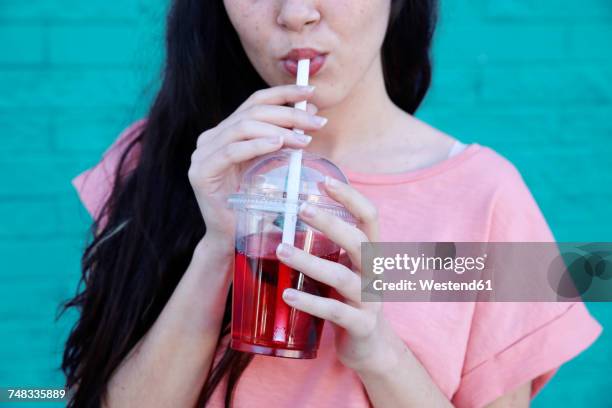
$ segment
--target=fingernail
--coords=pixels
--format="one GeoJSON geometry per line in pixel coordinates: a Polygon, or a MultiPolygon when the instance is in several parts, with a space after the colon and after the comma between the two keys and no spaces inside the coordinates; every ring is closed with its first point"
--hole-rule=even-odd
{"type": "Polygon", "coordinates": [[[311,139],[312,141],[312,136],[296,133],[296,138],[301,142],[306,143],[310,143],[311,139]]]}
{"type": "Polygon", "coordinates": [[[277,136],[265,139],[270,143],[270,144],[275,145],[282,143],[283,137],[282,135],[278,136],[277,136]]]}
{"type": "Polygon", "coordinates": [[[285,243],[280,243],[277,247],[277,248],[276,252],[279,257],[283,257],[286,258],[290,256],[291,256],[292,250],[289,245],[283,244],[285,243]]]}
{"type": "Polygon", "coordinates": [[[324,117],[318,116],[313,116],[313,120],[317,125],[322,127],[323,126],[328,122],[328,119],[324,117]]]}
{"type": "Polygon", "coordinates": [[[303,203],[302,203],[299,209],[301,215],[307,217],[311,217],[315,215],[316,211],[314,207],[305,202],[303,203]]]}
{"type": "Polygon", "coordinates": [[[297,299],[297,291],[293,289],[289,288],[288,288],[284,290],[282,295],[284,300],[289,302],[294,301],[297,299]]]}
{"type": "Polygon", "coordinates": [[[337,187],[338,183],[338,182],[336,179],[332,178],[329,176],[325,176],[325,183],[327,187],[333,188],[337,187]]]}
{"type": "Polygon", "coordinates": [[[302,86],[302,87],[305,91],[310,93],[314,91],[315,90],[315,86],[309,85],[305,86],[302,86]]]}

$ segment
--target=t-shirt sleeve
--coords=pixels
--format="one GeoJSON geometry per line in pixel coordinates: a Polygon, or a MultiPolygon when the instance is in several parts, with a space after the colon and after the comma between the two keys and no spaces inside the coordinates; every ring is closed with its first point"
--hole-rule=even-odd
{"type": "MultiPolygon", "coordinates": [[[[583,302],[475,302],[471,325],[460,383],[451,401],[457,408],[482,407],[532,380],[531,397],[532,399],[551,378],[562,364],[573,358],[592,344],[602,331],[601,325],[590,315],[583,302]]],[[[517,169],[510,165],[497,191],[491,216],[489,242],[554,242],[554,237],[541,211],[517,169]]]]}
{"type": "MultiPolygon", "coordinates": [[[[93,219],[97,219],[112,189],[114,182],[115,172],[124,151],[132,140],[139,134],[145,122],[143,119],[132,124],[122,132],[120,134],[109,148],[104,152],[100,161],[94,166],[82,172],[70,181],[76,190],[81,201],[93,219]]],[[[133,167],[139,149],[136,147],[130,151],[126,157],[128,168],[133,167]]]]}

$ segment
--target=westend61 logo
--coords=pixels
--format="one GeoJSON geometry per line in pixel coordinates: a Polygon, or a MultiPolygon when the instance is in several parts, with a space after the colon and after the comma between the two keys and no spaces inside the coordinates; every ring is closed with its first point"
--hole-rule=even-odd
{"type": "Polygon", "coordinates": [[[362,243],[362,301],[486,301],[535,302],[592,301],[612,301],[612,243],[497,242],[385,242],[383,243],[362,243]]]}

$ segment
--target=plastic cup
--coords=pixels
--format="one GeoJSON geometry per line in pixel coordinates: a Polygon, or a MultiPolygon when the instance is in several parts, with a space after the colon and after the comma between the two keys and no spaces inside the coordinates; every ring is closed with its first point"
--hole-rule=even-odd
{"type": "MultiPolygon", "coordinates": [[[[231,348],[242,351],[272,356],[295,358],[316,358],[324,321],[287,305],[281,297],[285,288],[292,288],[319,296],[329,297],[331,288],[280,262],[276,255],[276,249],[282,238],[286,204],[286,182],[291,149],[284,149],[261,157],[244,172],[239,192],[231,195],[228,201],[236,216],[235,260],[232,293],[231,348]]],[[[331,199],[320,186],[326,175],[346,183],[346,178],[336,165],[326,159],[303,151],[298,204],[306,201],[355,225],[355,220],[342,205],[331,199]]],[[[340,247],[316,229],[298,219],[295,230],[294,246],[318,257],[337,262],[340,254],[340,247]]]]}

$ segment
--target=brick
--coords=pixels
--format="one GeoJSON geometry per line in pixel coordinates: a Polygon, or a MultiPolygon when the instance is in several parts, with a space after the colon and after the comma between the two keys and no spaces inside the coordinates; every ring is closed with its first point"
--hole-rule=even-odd
{"type": "Polygon", "coordinates": [[[45,238],[13,239],[0,241],[0,257],[3,261],[2,271],[8,272],[3,278],[17,282],[20,278],[23,282],[37,282],[42,278],[46,285],[58,276],[62,276],[61,283],[70,287],[75,287],[78,278],[81,253],[84,249],[85,239],[84,234],[82,237],[66,239],[56,237],[52,239],[45,238]],[[33,258],[33,253],[38,255],[33,258]]]}
{"type": "Polygon", "coordinates": [[[45,59],[45,52],[46,46],[44,32],[44,26],[40,24],[30,24],[26,25],[20,24],[2,24],[0,27],[0,41],[2,53],[0,51],[0,64],[7,65],[42,64],[45,59]]]}
{"type": "MultiPolygon", "coordinates": [[[[603,205],[612,195],[612,175],[609,169],[609,152],[586,151],[581,154],[577,152],[572,153],[568,151],[562,152],[552,150],[545,152],[541,151],[529,156],[524,154],[522,160],[531,163],[541,162],[540,172],[546,179],[546,185],[539,186],[538,190],[543,194],[547,194],[575,199],[570,206],[565,207],[566,212],[570,207],[575,207],[579,210],[585,210],[597,218],[601,214],[605,220],[610,209],[603,205]]],[[[567,215],[570,219],[574,215],[568,211],[567,215]]]]}
{"type": "Polygon", "coordinates": [[[612,109],[612,104],[590,107],[586,109],[579,105],[565,107],[558,110],[557,117],[560,129],[559,138],[562,140],[574,143],[576,145],[586,145],[594,147],[596,151],[606,150],[609,152],[612,147],[609,140],[612,140],[612,121],[610,120],[612,109]]]}
{"type": "Polygon", "coordinates": [[[534,399],[533,408],[542,408],[562,405],[568,407],[580,407],[589,406],[605,407],[606,405],[603,399],[594,397],[600,395],[606,395],[609,385],[604,381],[600,382],[596,382],[589,379],[596,370],[592,368],[589,376],[577,376],[575,372],[575,367],[579,364],[575,361],[583,356],[580,355],[574,360],[567,362],[543,389],[539,395],[534,399]],[[589,402],[585,402],[585,395],[594,396],[589,402]],[[601,400],[601,404],[597,403],[601,400]]]}
{"type": "Polygon", "coordinates": [[[84,245],[90,238],[89,228],[93,222],[91,217],[78,197],[76,189],[70,194],[66,194],[58,203],[58,218],[59,222],[58,235],[67,239],[73,239],[80,243],[71,250],[81,253],[84,248],[81,243],[84,245]]]}
{"type": "Polygon", "coordinates": [[[31,155],[23,159],[18,158],[6,159],[0,162],[0,199],[19,197],[37,199],[51,195],[73,193],[73,188],[70,182],[71,178],[90,165],[91,161],[81,158],[73,158],[31,155]]]}
{"type": "MultiPolygon", "coordinates": [[[[55,385],[58,387],[62,386],[63,379],[60,375],[52,373],[52,369],[47,367],[47,361],[37,363],[33,361],[41,361],[35,358],[31,358],[28,364],[20,363],[22,364],[8,365],[6,367],[0,367],[0,382],[11,385],[15,387],[19,386],[23,387],[24,385],[49,387],[55,385]]],[[[32,408],[37,406],[41,407],[65,407],[66,403],[30,402],[20,402],[18,406],[25,408],[32,408]]],[[[27,355],[27,350],[16,349],[15,352],[27,355]]]]}
{"type": "Polygon", "coordinates": [[[53,343],[49,337],[48,322],[43,320],[39,321],[28,320],[20,322],[14,325],[10,325],[2,324],[1,329],[4,335],[14,338],[28,338],[28,353],[22,355],[16,354],[12,348],[0,348],[0,359],[5,362],[10,359],[11,363],[15,365],[19,362],[25,363],[35,355],[39,358],[48,359],[48,357],[55,348],[53,343]]]}
{"type": "Polygon", "coordinates": [[[71,25],[53,26],[49,28],[50,58],[50,63],[54,65],[80,65],[132,67],[136,61],[136,53],[139,47],[138,34],[130,24],[111,25],[73,24],[71,25]]]}
{"type": "Polygon", "coordinates": [[[496,110],[483,106],[476,109],[468,108],[462,109],[438,110],[427,119],[439,129],[466,142],[478,141],[480,144],[497,147],[510,147],[519,145],[528,149],[537,148],[541,149],[549,146],[551,138],[555,136],[558,131],[555,115],[548,110],[520,109],[512,109],[496,110]]]}
{"type": "Polygon", "coordinates": [[[612,9],[609,2],[605,1],[593,0],[586,3],[582,3],[571,0],[558,0],[554,2],[547,0],[487,0],[486,9],[485,13],[488,18],[495,19],[509,19],[519,21],[531,20],[542,21],[586,21],[597,20],[610,21],[612,18],[612,9]]]}
{"type": "MultiPolygon", "coordinates": [[[[473,141],[512,152],[528,151],[533,150],[537,152],[552,150],[570,155],[590,154],[594,151],[606,152],[610,150],[609,141],[612,134],[612,123],[607,119],[612,109],[612,105],[582,107],[578,105],[558,106],[507,106],[497,107],[493,104],[481,104],[474,108],[457,109],[447,108],[439,108],[434,111],[420,112],[418,116],[449,134],[469,142],[473,141]]],[[[527,160],[534,159],[530,156],[527,160]]]]}
{"type": "Polygon", "coordinates": [[[480,80],[480,75],[479,70],[467,69],[435,68],[431,87],[425,99],[422,109],[427,110],[429,106],[439,106],[452,105],[460,108],[463,106],[471,106],[476,100],[479,88],[480,80]]]}
{"type": "Polygon", "coordinates": [[[51,121],[49,112],[45,111],[0,110],[0,129],[2,129],[2,143],[0,143],[0,158],[18,153],[31,152],[31,151],[42,152],[47,151],[51,146],[51,121]]]}
{"type": "Polygon", "coordinates": [[[595,106],[612,103],[612,88],[611,84],[612,72],[612,66],[579,65],[558,67],[554,70],[544,65],[520,65],[515,67],[485,67],[483,73],[482,100],[487,103],[509,103],[513,104],[554,105],[566,103],[576,103],[595,106]]]}
{"type": "Polygon", "coordinates": [[[137,1],[126,1],[119,5],[113,2],[101,0],[91,0],[87,1],[75,0],[57,0],[53,1],[45,0],[31,0],[27,1],[17,0],[2,0],[0,19],[5,20],[57,20],[61,21],[66,20],[84,20],[113,21],[130,19],[135,20],[141,15],[143,2],[137,1]]]}
{"type": "Polygon", "coordinates": [[[463,1],[449,1],[440,3],[439,16],[439,26],[452,25],[459,23],[472,22],[479,23],[485,15],[486,11],[486,0],[465,0],[463,1]]]}
{"type": "Polygon", "coordinates": [[[530,4],[529,2],[522,0],[487,0],[485,10],[485,14],[487,17],[500,18],[524,18],[524,16],[529,14],[530,4]]]}
{"type": "Polygon", "coordinates": [[[460,63],[477,63],[482,65],[493,62],[559,61],[567,56],[567,41],[568,31],[566,27],[560,26],[546,26],[531,24],[523,24],[519,25],[505,23],[503,24],[481,24],[468,26],[454,25],[448,27],[436,36],[434,52],[436,63],[443,67],[451,66],[460,63]]]}
{"type": "Polygon", "coordinates": [[[52,121],[52,142],[54,150],[74,154],[80,154],[84,152],[101,153],[107,149],[125,127],[135,119],[127,118],[128,114],[123,110],[115,109],[70,109],[53,116],[52,121]]]}
{"type": "Polygon", "coordinates": [[[57,203],[53,200],[45,199],[25,200],[6,200],[0,201],[0,239],[7,238],[20,239],[35,236],[46,236],[52,239],[59,229],[57,203]]]}
{"type": "Polygon", "coordinates": [[[54,322],[56,311],[61,303],[75,294],[74,287],[68,288],[61,290],[54,288],[51,283],[46,283],[39,279],[35,281],[31,280],[25,286],[23,282],[19,284],[4,285],[0,290],[0,294],[3,299],[3,307],[0,311],[0,316],[3,321],[2,325],[5,327],[18,327],[22,325],[24,321],[37,322],[43,322],[48,325],[54,322]],[[30,299],[30,303],[25,307],[23,303],[23,299],[30,299]]]}
{"type": "Polygon", "coordinates": [[[153,24],[160,28],[163,28],[165,23],[169,5],[171,3],[163,0],[138,0],[138,6],[140,13],[141,18],[145,19],[147,23],[153,24]]]}
{"type": "Polygon", "coordinates": [[[610,45],[612,42],[612,27],[608,19],[607,23],[574,24],[569,29],[569,39],[568,56],[574,59],[582,61],[587,60],[599,61],[604,61],[609,62],[612,58],[612,52],[610,52],[610,45]]]}
{"type": "Polygon", "coordinates": [[[128,109],[136,106],[137,98],[143,88],[143,78],[138,70],[117,68],[105,69],[68,69],[42,70],[29,69],[15,70],[0,70],[0,109],[17,108],[106,108],[111,107],[128,109]]]}

